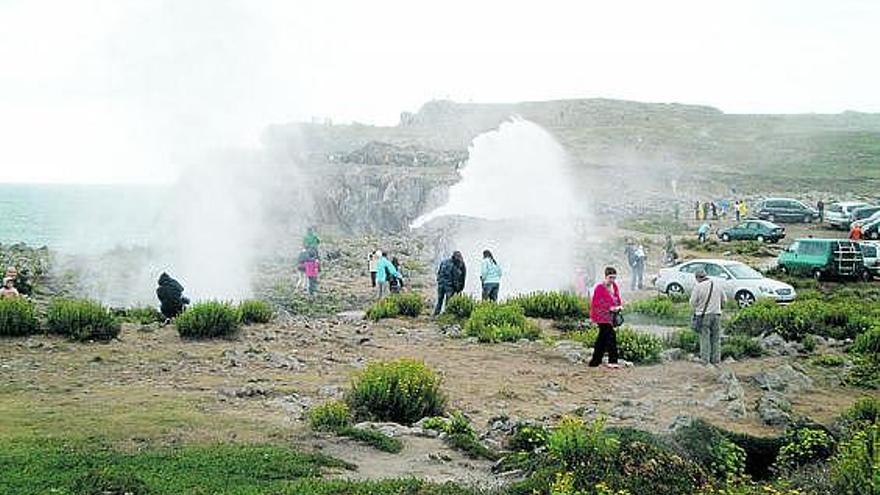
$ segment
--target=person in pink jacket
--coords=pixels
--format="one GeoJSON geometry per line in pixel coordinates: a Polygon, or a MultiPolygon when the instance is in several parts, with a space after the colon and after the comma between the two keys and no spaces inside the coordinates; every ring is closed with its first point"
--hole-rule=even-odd
{"type": "Polygon", "coordinates": [[[318,283],[319,263],[317,258],[310,258],[303,262],[305,274],[308,280],[308,294],[315,294],[318,287],[318,283]]]}
{"type": "Polygon", "coordinates": [[[622,310],[622,302],[616,281],[617,275],[616,269],[612,267],[605,267],[605,279],[596,285],[593,291],[590,310],[590,319],[599,326],[599,332],[594,347],[594,351],[589,366],[596,367],[601,364],[603,356],[607,349],[608,355],[608,368],[619,368],[618,361],[618,351],[616,339],[616,333],[613,326],[613,312],[622,310]]]}

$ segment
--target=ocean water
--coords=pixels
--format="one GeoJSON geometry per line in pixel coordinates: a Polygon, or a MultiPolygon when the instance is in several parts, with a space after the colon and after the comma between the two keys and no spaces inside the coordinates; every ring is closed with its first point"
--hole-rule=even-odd
{"type": "Polygon", "coordinates": [[[95,254],[119,247],[147,246],[154,237],[171,189],[167,186],[125,185],[88,185],[0,184],[0,244],[23,242],[34,247],[45,246],[69,254],[95,254]]]}

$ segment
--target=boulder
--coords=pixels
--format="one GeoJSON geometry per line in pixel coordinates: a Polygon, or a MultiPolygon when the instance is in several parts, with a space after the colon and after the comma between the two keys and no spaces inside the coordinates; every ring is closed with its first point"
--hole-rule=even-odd
{"type": "Polygon", "coordinates": [[[778,392],[772,391],[767,391],[760,399],[757,406],[757,412],[764,423],[770,426],[787,426],[791,421],[791,404],[785,396],[778,392]]]}
{"type": "Polygon", "coordinates": [[[772,370],[759,372],[752,377],[756,384],[764,390],[782,392],[798,392],[811,389],[813,386],[813,380],[803,372],[797,370],[789,364],[785,364],[772,370]]]}

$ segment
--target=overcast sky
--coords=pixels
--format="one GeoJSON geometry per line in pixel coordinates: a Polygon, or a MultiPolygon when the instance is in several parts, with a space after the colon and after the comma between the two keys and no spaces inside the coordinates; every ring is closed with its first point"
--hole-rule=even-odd
{"type": "Polygon", "coordinates": [[[875,63],[880,42],[880,2],[870,0],[592,1],[415,1],[105,0],[0,0],[0,182],[103,182],[172,180],[180,165],[196,160],[209,149],[255,145],[265,124],[315,118],[393,125],[402,110],[413,111],[434,97],[481,103],[591,97],[706,104],[737,113],[841,112],[845,109],[880,112],[880,64],[875,63]]]}

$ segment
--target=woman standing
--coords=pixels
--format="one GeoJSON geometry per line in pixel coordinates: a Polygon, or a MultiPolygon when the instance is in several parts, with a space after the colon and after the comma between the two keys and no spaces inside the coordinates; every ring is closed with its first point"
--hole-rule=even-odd
{"type": "Polygon", "coordinates": [[[500,267],[489,250],[483,250],[483,259],[481,268],[482,298],[483,301],[489,300],[497,303],[497,300],[502,272],[500,267]]]}
{"type": "Polygon", "coordinates": [[[618,352],[614,324],[614,314],[622,310],[622,302],[616,281],[617,275],[616,269],[612,267],[606,267],[604,281],[596,285],[593,291],[590,312],[590,319],[599,326],[599,332],[594,347],[594,352],[589,367],[596,367],[601,364],[604,353],[608,351],[608,368],[619,368],[618,362],[618,352]]]}

